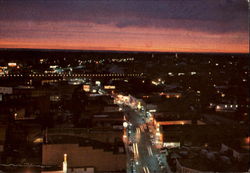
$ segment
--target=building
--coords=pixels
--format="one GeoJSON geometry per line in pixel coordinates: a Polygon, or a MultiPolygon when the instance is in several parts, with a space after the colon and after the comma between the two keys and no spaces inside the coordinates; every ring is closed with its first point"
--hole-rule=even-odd
{"type": "Polygon", "coordinates": [[[96,113],[92,115],[89,121],[91,121],[92,127],[104,127],[114,129],[118,129],[122,130],[123,128],[124,116],[123,112],[99,112],[101,113],[96,113]]]}
{"type": "Polygon", "coordinates": [[[247,173],[249,170],[249,152],[243,159],[239,160],[235,157],[232,151],[231,151],[223,145],[216,147],[210,147],[209,145],[193,147],[183,147],[176,149],[170,150],[168,158],[172,169],[178,173],[211,173],[228,172],[247,173]]]}
{"type": "MultiPolygon", "coordinates": [[[[42,151],[42,165],[54,165],[56,166],[61,165],[63,156],[66,153],[68,157],[68,170],[72,169],[81,168],[85,170],[94,170],[94,172],[103,171],[109,172],[116,171],[125,171],[126,167],[126,157],[125,150],[123,142],[114,135],[116,132],[100,130],[92,131],[85,129],[79,129],[76,131],[78,129],[65,129],[63,133],[62,129],[58,129],[58,132],[48,130],[47,143],[43,144],[42,151]]],[[[123,136],[119,132],[120,138],[123,136]]]]}
{"type": "Polygon", "coordinates": [[[80,168],[78,167],[84,168],[82,167],[89,168],[94,168],[95,171],[121,171],[126,169],[126,156],[124,152],[124,148],[120,149],[119,148],[117,152],[112,151],[108,151],[103,148],[94,148],[94,146],[81,146],[78,144],[47,144],[43,145],[43,150],[42,163],[45,165],[60,165],[61,163],[62,157],[66,152],[68,156],[68,167],[71,168],[80,168]]]}
{"type": "Polygon", "coordinates": [[[2,158],[2,154],[4,150],[4,146],[6,138],[6,125],[0,125],[0,162],[2,158]]]}

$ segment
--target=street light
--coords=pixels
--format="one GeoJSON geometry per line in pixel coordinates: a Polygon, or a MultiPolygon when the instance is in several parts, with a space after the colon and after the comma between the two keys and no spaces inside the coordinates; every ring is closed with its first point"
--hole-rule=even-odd
{"type": "Polygon", "coordinates": [[[63,173],[67,173],[67,154],[64,154],[64,158],[63,167],[63,173]]]}
{"type": "Polygon", "coordinates": [[[127,122],[123,122],[123,127],[126,128],[128,127],[128,123],[127,122]]]}
{"type": "Polygon", "coordinates": [[[159,131],[159,127],[158,126],[156,130],[157,130],[158,133],[159,131]]]}

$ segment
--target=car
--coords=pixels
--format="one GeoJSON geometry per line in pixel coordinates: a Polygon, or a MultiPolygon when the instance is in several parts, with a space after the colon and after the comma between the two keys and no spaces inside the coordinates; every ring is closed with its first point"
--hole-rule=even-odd
{"type": "Polygon", "coordinates": [[[139,161],[137,159],[135,162],[136,165],[139,165],[139,161]]]}
{"type": "Polygon", "coordinates": [[[159,161],[159,165],[162,166],[163,164],[163,162],[161,161],[159,161]]]}
{"type": "Polygon", "coordinates": [[[134,166],[132,169],[132,173],[136,173],[136,168],[134,166]]]}
{"type": "Polygon", "coordinates": [[[136,168],[133,158],[130,163],[130,165],[132,173],[136,173],[136,168]]]}
{"type": "Polygon", "coordinates": [[[160,168],[163,169],[167,167],[165,165],[161,165],[160,168]]]}

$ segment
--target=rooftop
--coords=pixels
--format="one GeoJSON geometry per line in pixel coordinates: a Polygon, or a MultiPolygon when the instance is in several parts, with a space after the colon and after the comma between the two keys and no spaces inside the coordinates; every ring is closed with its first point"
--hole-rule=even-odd
{"type": "Polygon", "coordinates": [[[178,161],[182,167],[184,167],[201,171],[205,171],[224,172],[243,172],[248,170],[249,168],[249,162],[250,160],[246,158],[239,161],[236,161],[233,157],[233,156],[225,152],[220,152],[217,148],[193,147],[183,147],[183,148],[171,150],[169,157],[172,158],[177,158],[178,161]]]}

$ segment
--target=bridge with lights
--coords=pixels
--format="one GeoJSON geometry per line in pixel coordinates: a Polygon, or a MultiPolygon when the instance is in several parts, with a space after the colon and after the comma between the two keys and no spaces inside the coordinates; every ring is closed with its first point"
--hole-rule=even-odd
{"type": "Polygon", "coordinates": [[[22,78],[41,78],[39,79],[48,78],[128,78],[126,77],[133,78],[139,78],[144,77],[144,74],[142,73],[85,73],[61,74],[53,74],[39,73],[35,73],[33,74],[0,74],[0,79],[5,79],[22,78]]]}

